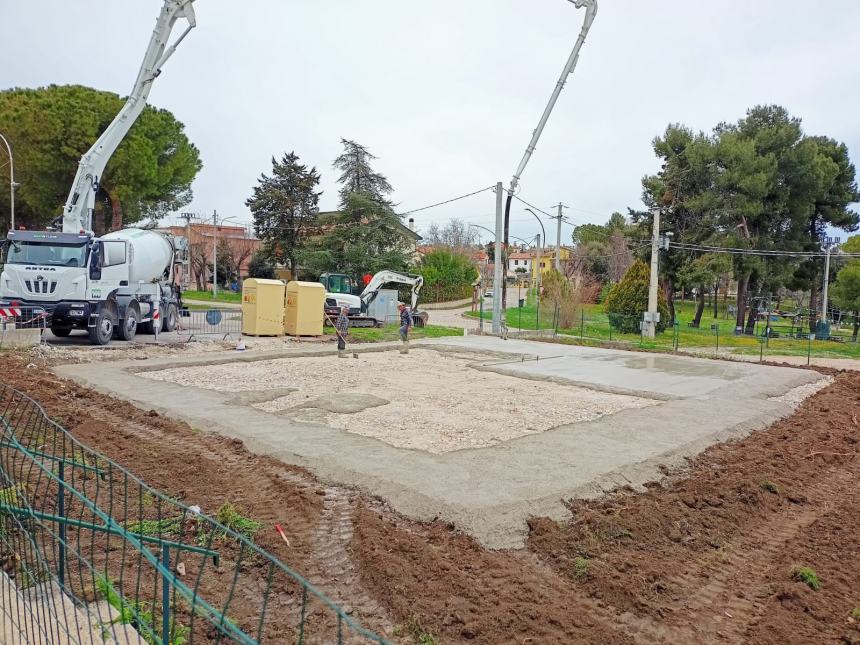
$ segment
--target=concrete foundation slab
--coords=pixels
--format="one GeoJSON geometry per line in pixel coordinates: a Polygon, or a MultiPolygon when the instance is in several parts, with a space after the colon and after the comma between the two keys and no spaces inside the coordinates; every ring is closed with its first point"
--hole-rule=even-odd
{"type": "MultiPolygon", "coordinates": [[[[564,516],[563,498],[597,495],[618,485],[639,485],[660,477],[659,465],[682,466],[686,458],[719,441],[743,436],[791,413],[793,408],[781,396],[802,385],[824,381],[819,373],[803,370],[525,341],[471,336],[413,343],[413,348],[428,347],[443,351],[480,353],[484,359],[476,363],[474,379],[480,379],[482,369],[539,381],[548,381],[661,400],[659,405],[625,410],[591,421],[567,424],[488,447],[437,454],[391,446],[378,440],[237,404],[235,394],[141,378],[141,361],[70,365],[57,368],[59,374],[187,422],[196,427],[241,439],[250,450],[306,467],[325,480],[359,487],[388,500],[394,508],[416,519],[444,518],[493,548],[518,547],[526,536],[526,519],[531,515],[564,516]]],[[[306,356],[317,351],[283,351],[238,357],[235,353],[182,358],[170,357],[146,360],[146,370],[306,356]]],[[[402,379],[421,373],[421,351],[403,357],[402,379]]],[[[390,351],[397,346],[380,344],[361,351],[390,351]]],[[[390,393],[378,392],[387,401],[390,393]]]]}

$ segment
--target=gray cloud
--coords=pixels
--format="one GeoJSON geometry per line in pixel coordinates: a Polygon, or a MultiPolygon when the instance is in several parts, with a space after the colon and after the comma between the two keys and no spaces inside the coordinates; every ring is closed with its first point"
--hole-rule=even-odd
{"type": "MultiPolygon", "coordinates": [[[[342,136],[359,140],[379,156],[378,169],[389,176],[402,210],[419,207],[502,180],[507,184],[579,30],[583,13],[564,0],[439,0],[432,2],[321,0],[197,0],[198,27],[184,42],[151,93],[151,103],[174,111],[201,150],[205,166],[195,184],[194,210],[250,218],[243,202],[271,157],[292,149],[323,172],[323,209],[336,203],[336,174],[329,168],[342,136]]],[[[604,0],[575,74],[570,80],[522,182],[522,196],[544,208],[561,199],[573,208],[566,213],[577,222],[605,220],[612,211],[640,206],[640,176],[658,169],[649,142],[672,121],[707,130],[721,120],[734,121],[752,104],[778,102],[803,119],[806,132],[832,136],[847,143],[856,160],[860,142],[860,122],[857,118],[860,2],[840,0],[811,3],[800,0],[663,0],[604,0]]],[[[129,90],[160,5],[160,1],[43,0],[38,3],[3,1],[0,86],[79,83],[124,94],[129,90]]],[[[491,227],[494,196],[489,193],[415,216],[420,227],[456,216],[491,227]]],[[[532,236],[538,227],[519,209],[513,214],[513,234],[532,236]]]]}

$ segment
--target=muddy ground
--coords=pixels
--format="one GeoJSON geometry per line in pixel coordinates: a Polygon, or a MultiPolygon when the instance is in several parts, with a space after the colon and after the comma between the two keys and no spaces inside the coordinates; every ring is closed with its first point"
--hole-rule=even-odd
{"type": "Polygon", "coordinates": [[[57,379],[43,360],[5,355],[2,380],[32,396],[81,440],[137,473],[142,479],[187,503],[212,509],[229,500],[264,524],[256,540],[350,610],[357,621],[397,642],[448,643],[652,643],[656,642],[797,643],[826,642],[860,643],[860,372],[833,373],[836,382],[802,404],[794,415],[742,441],[715,446],[643,493],[623,489],[603,500],[572,502],[565,523],[533,517],[525,550],[489,551],[442,523],[420,525],[397,516],[378,501],[353,491],[322,485],[300,469],[252,455],[239,445],[57,379]],[[822,584],[817,592],[791,576],[798,565],[814,569],[822,584]],[[275,521],[287,525],[292,545],[287,548],[272,528],[275,521]]]}

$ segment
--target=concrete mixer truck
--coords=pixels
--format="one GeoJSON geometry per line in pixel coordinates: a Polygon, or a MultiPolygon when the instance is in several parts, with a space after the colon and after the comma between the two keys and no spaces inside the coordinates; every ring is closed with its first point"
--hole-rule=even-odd
{"type": "Polygon", "coordinates": [[[179,289],[174,284],[174,265],[183,249],[178,247],[177,239],[154,231],[134,228],[116,231],[96,239],[92,230],[92,216],[101,176],[109,160],[144,108],[153,82],[161,74],[161,68],[196,23],[191,0],[164,0],[163,5],[133,88],[121,110],[94,144],[82,157],[62,215],[62,231],[10,231],[4,244],[6,257],[0,280],[0,310],[27,311],[27,317],[40,316],[49,321],[54,335],[67,336],[75,329],[87,330],[91,343],[105,345],[115,336],[129,341],[140,330],[146,332],[171,331],[176,327],[181,306],[179,289]],[[181,19],[188,20],[185,30],[172,45],[168,43],[173,27],[181,19]]]}
{"type": "Polygon", "coordinates": [[[26,318],[44,316],[55,336],[66,337],[75,329],[86,330],[92,344],[105,345],[115,336],[123,340],[131,340],[138,331],[153,333],[175,330],[181,308],[180,290],[174,283],[174,267],[184,249],[183,240],[149,230],[129,228],[94,239],[90,234],[31,231],[11,231],[7,238],[6,262],[0,278],[0,309],[22,309],[26,318]]]}

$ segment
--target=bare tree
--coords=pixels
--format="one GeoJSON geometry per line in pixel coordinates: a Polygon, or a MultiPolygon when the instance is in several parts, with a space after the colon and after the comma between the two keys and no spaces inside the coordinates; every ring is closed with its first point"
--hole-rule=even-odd
{"type": "Polygon", "coordinates": [[[478,232],[462,220],[453,217],[445,226],[441,227],[436,223],[432,223],[429,227],[424,237],[427,243],[434,246],[448,247],[454,250],[460,250],[472,247],[476,245],[478,241],[478,232]]]}
{"type": "Polygon", "coordinates": [[[189,251],[190,268],[196,284],[198,291],[203,291],[205,287],[205,281],[207,276],[211,246],[201,235],[197,240],[193,241],[189,244],[189,251]]]}
{"type": "Polygon", "coordinates": [[[620,281],[633,262],[633,256],[631,251],[629,250],[627,241],[621,230],[617,230],[611,234],[608,240],[607,247],[608,252],[607,263],[607,275],[611,283],[616,283],[620,281]]]}
{"type": "Polygon", "coordinates": [[[230,260],[238,279],[241,283],[242,277],[242,269],[243,265],[253,254],[259,246],[259,241],[248,236],[243,238],[229,238],[229,248],[228,252],[230,260]]]}

